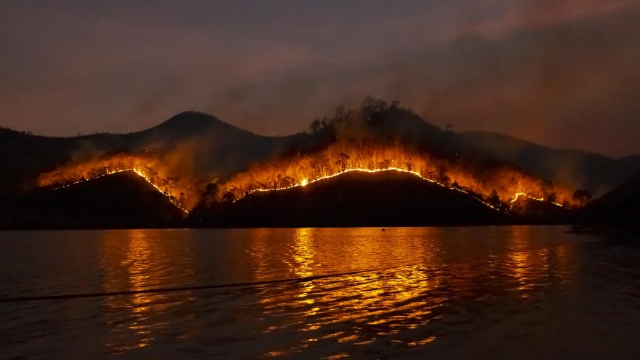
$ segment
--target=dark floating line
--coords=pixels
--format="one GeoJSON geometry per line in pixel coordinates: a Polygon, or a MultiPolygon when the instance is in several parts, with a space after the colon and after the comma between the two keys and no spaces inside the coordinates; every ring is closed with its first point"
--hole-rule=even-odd
{"type": "MultiPolygon", "coordinates": [[[[352,275],[370,272],[389,270],[387,269],[379,270],[366,270],[334,274],[312,276],[300,278],[294,278],[241,283],[212,285],[193,286],[187,287],[162,288],[138,290],[113,292],[88,293],[78,294],[51,295],[45,296],[33,296],[6,298],[0,298],[0,303],[6,303],[32,301],[57,300],[103,297],[119,296],[130,295],[178,292],[200,290],[242,287],[252,287],[264,285],[283,283],[297,283],[340,276],[352,275]]],[[[410,265],[404,265],[399,267],[412,266],[410,265]]]]}

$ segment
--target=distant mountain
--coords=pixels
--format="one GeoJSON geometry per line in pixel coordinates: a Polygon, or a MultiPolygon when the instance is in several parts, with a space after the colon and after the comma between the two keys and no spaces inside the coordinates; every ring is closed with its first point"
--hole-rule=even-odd
{"type": "Polygon", "coordinates": [[[408,173],[393,171],[379,173],[348,173],[301,187],[263,193],[254,193],[234,203],[221,204],[219,208],[202,212],[193,211],[189,219],[189,226],[218,227],[339,227],[362,226],[429,226],[505,224],[513,221],[506,214],[490,208],[468,195],[430,183],[408,173]]]}
{"type": "Polygon", "coordinates": [[[631,156],[619,159],[614,159],[597,154],[579,150],[554,149],[502,134],[479,131],[470,131],[455,134],[455,146],[460,151],[477,154],[477,156],[493,158],[497,160],[511,163],[525,170],[558,183],[563,183],[576,188],[589,189],[596,197],[600,196],[618,186],[640,171],[640,155],[631,156]]]}
{"type": "Polygon", "coordinates": [[[39,189],[33,192],[5,198],[3,205],[0,209],[0,229],[67,229],[90,228],[142,228],[180,226],[186,214],[171,203],[168,198],[160,193],[143,179],[135,174],[123,172],[57,190],[49,189],[39,189]]]}

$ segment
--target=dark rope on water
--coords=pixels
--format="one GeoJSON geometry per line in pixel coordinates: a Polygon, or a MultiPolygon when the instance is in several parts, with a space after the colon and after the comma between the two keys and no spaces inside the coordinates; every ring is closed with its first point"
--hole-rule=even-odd
{"type": "Polygon", "coordinates": [[[140,294],[153,294],[192,291],[244,287],[254,287],[273,284],[286,283],[299,283],[328,278],[342,276],[346,276],[379,271],[383,271],[395,268],[405,267],[413,265],[405,265],[386,269],[370,270],[365,270],[342,273],[312,276],[300,278],[294,278],[230,284],[207,285],[183,287],[161,288],[137,290],[110,292],[89,293],[54,295],[17,297],[7,298],[0,298],[0,303],[6,303],[32,301],[55,300],[104,297],[133,295],[140,294]]]}

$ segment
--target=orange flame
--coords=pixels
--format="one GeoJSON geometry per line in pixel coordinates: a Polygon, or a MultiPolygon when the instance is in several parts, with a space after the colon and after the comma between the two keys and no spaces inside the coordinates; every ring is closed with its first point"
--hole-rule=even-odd
{"type": "Polygon", "coordinates": [[[160,160],[154,158],[121,154],[103,158],[97,158],[79,163],[73,163],[67,164],[53,171],[41,174],[36,181],[37,185],[42,187],[51,186],[57,189],[92,180],[117,173],[126,172],[131,172],[141,177],[154,187],[157,191],[165,195],[173,204],[187,213],[199,200],[200,189],[202,188],[202,182],[193,177],[187,176],[171,176],[169,170],[165,168],[160,160]]]}
{"type": "Polygon", "coordinates": [[[514,204],[521,196],[540,201],[549,201],[558,206],[575,206],[570,190],[561,186],[551,189],[545,186],[543,181],[510,166],[502,165],[495,166],[490,169],[474,166],[458,161],[440,159],[416,152],[399,145],[393,147],[345,144],[336,144],[321,152],[311,155],[300,155],[287,159],[279,159],[253,166],[247,171],[236,175],[223,185],[220,194],[231,193],[234,199],[238,200],[254,192],[276,191],[305,185],[352,171],[373,172],[392,170],[411,173],[425,180],[450,189],[473,195],[487,205],[496,208],[487,201],[494,190],[502,202],[514,204]]]}
{"type": "MultiPolygon", "coordinates": [[[[579,206],[571,196],[572,192],[567,188],[560,186],[551,187],[540,179],[508,165],[495,165],[490,168],[463,161],[438,158],[414,151],[401,145],[389,146],[336,143],[319,152],[287,158],[274,159],[268,162],[254,165],[244,172],[237,174],[221,185],[219,195],[232,194],[234,202],[254,192],[274,191],[309,185],[318,181],[354,171],[366,172],[399,171],[410,173],[432,183],[471,195],[487,206],[497,209],[498,205],[491,195],[495,192],[501,203],[513,206],[519,198],[524,197],[539,201],[549,201],[558,206],[579,206]]],[[[169,198],[176,206],[187,212],[197,204],[205,182],[193,174],[178,176],[159,159],[151,156],[119,154],[110,157],[93,159],[79,163],[68,164],[48,173],[41,174],[37,180],[39,186],[63,187],[120,172],[130,171],[140,176],[169,198]]]]}

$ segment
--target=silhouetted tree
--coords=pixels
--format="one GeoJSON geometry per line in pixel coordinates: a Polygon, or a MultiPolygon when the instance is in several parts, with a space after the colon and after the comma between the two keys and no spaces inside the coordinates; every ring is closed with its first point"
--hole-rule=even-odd
{"type": "Polygon", "coordinates": [[[338,162],[341,167],[343,173],[347,168],[347,161],[348,161],[350,157],[346,153],[342,152],[341,151],[338,155],[338,162]]]}
{"type": "Polygon", "coordinates": [[[575,191],[573,195],[573,199],[580,202],[580,206],[584,206],[592,197],[592,194],[587,190],[583,189],[579,189],[575,191]]]}
{"type": "Polygon", "coordinates": [[[437,173],[437,181],[443,184],[449,186],[448,182],[450,179],[446,174],[447,170],[445,166],[441,164],[439,165],[438,165],[436,169],[437,173]]]}
{"type": "Polygon", "coordinates": [[[348,110],[343,106],[341,105],[337,107],[336,106],[335,115],[336,120],[342,120],[346,119],[348,115],[348,110]]]}
{"type": "Polygon", "coordinates": [[[309,127],[312,134],[317,134],[321,127],[321,123],[319,119],[315,119],[310,123],[309,127]]]}
{"type": "Polygon", "coordinates": [[[360,107],[362,112],[369,116],[381,113],[389,109],[389,105],[384,100],[380,99],[370,96],[366,96],[362,102],[360,107]]]}
{"type": "Polygon", "coordinates": [[[219,193],[219,188],[218,184],[214,183],[210,183],[205,186],[205,188],[203,196],[204,203],[207,208],[211,208],[217,201],[217,200],[219,193]]]}
{"type": "Polygon", "coordinates": [[[500,199],[495,189],[493,189],[493,190],[489,196],[486,200],[486,202],[493,206],[498,207],[500,204],[500,199]]]}
{"type": "Polygon", "coordinates": [[[330,162],[328,157],[324,154],[321,154],[316,157],[320,171],[320,175],[323,176],[325,175],[325,171],[328,167],[329,169],[329,164],[330,162]]]}
{"type": "Polygon", "coordinates": [[[406,169],[409,171],[413,171],[413,167],[414,168],[412,164],[407,162],[405,165],[406,169]]]}
{"type": "Polygon", "coordinates": [[[236,197],[233,191],[228,191],[224,193],[222,197],[222,202],[225,203],[232,203],[235,199],[236,197]]]}
{"type": "Polygon", "coordinates": [[[295,183],[295,182],[291,176],[287,176],[283,178],[281,182],[281,187],[285,187],[285,188],[293,186],[295,183]]]}
{"type": "Polygon", "coordinates": [[[540,184],[540,189],[541,189],[543,193],[543,197],[546,201],[556,203],[557,201],[557,195],[555,191],[554,190],[554,186],[552,182],[548,180],[542,180],[540,184]]]}

